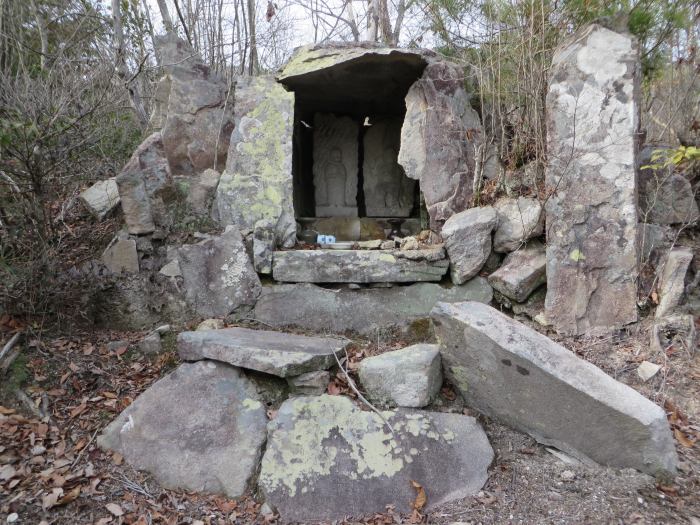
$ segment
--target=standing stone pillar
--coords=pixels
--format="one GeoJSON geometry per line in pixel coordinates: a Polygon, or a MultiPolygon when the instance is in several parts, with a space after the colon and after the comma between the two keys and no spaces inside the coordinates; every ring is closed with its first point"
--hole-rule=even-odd
{"type": "Polygon", "coordinates": [[[292,156],[292,143],[294,108],[294,94],[287,91],[271,77],[240,78],[236,83],[234,104],[235,128],[231,135],[226,168],[220,177],[214,204],[214,210],[222,226],[235,225],[241,230],[252,230],[267,229],[273,233],[276,245],[290,247],[296,243],[296,226],[293,205],[292,156]]]}
{"type": "Polygon", "coordinates": [[[581,30],[557,50],[554,57],[547,102],[548,156],[546,186],[553,193],[546,204],[547,239],[547,278],[546,317],[558,332],[569,334],[601,334],[637,320],[637,186],[635,173],[636,135],[639,123],[638,86],[640,70],[638,47],[635,37],[594,24],[581,30]]]}

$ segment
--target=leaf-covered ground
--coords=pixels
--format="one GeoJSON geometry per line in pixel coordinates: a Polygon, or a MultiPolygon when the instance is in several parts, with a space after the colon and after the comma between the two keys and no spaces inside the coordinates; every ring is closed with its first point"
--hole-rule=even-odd
{"type": "MultiPolygon", "coordinates": [[[[239,524],[276,522],[255,493],[237,501],[218,496],[199,495],[161,489],[147,474],[134,471],[119,455],[103,452],[94,444],[97,433],[147,387],[178,364],[172,336],[164,338],[164,353],[156,357],[141,356],[134,346],[144,334],[100,331],[63,336],[24,337],[19,346],[19,356],[3,375],[0,388],[0,523],[40,524],[239,524]],[[17,387],[27,395],[17,398],[17,387]],[[125,340],[125,345],[108,344],[125,340]]],[[[678,445],[681,467],[676,479],[658,481],[634,471],[587,467],[566,462],[526,436],[481,418],[496,453],[488,481],[481,493],[426,514],[422,507],[430,498],[430,487],[416,487],[415,513],[401,517],[391,508],[381,515],[363,517],[359,522],[378,524],[407,523],[619,523],[624,524],[669,523],[699,523],[700,510],[700,355],[671,348],[662,355],[648,355],[645,331],[616,339],[562,340],[569,348],[666,408],[678,445]],[[645,358],[664,365],[659,375],[644,384],[636,375],[636,366],[645,358]]],[[[403,346],[404,341],[386,336],[371,340],[356,340],[350,351],[348,367],[352,372],[363,357],[403,346]]],[[[449,386],[444,387],[433,409],[471,413],[449,386]]],[[[331,395],[355,395],[340,372],[327,389],[331,395]]],[[[18,329],[31,334],[31,329],[0,319],[3,343],[18,329]]]]}

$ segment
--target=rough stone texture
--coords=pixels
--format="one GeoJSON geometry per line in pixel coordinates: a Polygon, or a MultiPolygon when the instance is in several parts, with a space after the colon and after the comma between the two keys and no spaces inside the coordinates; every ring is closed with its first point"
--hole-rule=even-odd
{"type": "Polygon", "coordinates": [[[241,235],[235,227],[229,227],[222,235],[204,240],[196,244],[182,246],[176,251],[182,274],[186,301],[195,312],[203,317],[224,317],[240,307],[254,305],[261,289],[260,281],[248,257],[241,235]]]}
{"type": "Polygon", "coordinates": [[[382,217],[408,217],[414,205],[415,189],[416,181],[407,177],[397,160],[400,147],[401,119],[386,119],[372,121],[372,126],[366,129],[364,137],[363,184],[366,210],[367,216],[382,217]]]}
{"type": "Polygon", "coordinates": [[[156,225],[161,226],[167,223],[167,211],[161,195],[161,190],[172,182],[172,178],[169,165],[165,155],[161,134],[157,132],[147,137],[137,148],[116,179],[125,220],[129,233],[139,235],[153,232],[156,225]]]}
{"type": "Polygon", "coordinates": [[[210,168],[202,172],[196,180],[190,185],[186,200],[191,211],[200,216],[210,216],[212,202],[214,198],[221,174],[215,170],[210,168]]]}
{"type": "Polygon", "coordinates": [[[149,355],[154,355],[159,354],[162,350],[162,346],[161,335],[156,331],[154,331],[145,336],[139,344],[139,350],[143,353],[149,355]]]}
{"type": "Polygon", "coordinates": [[[658,373],[662,366],[645,360],[641,363],[637,369],[637,374],[643,381],[647,381],[652,378],[658,373]]]}
{"type": "Polygon", "coordinates": [[[693,223],[700,217],[700,213],[690,181],[684,175],[674,172],[674,166],[656,169],[649,168],[641,169],[641,166],[646,166],[652,163],[651,156],[656,149],[665,149],[647,146],[640,151],[639,160],[639,197],[640,217],[643,222],[659,224],[670,224],[693,223]]]}
{"type": "Polygon", "coordinates": [[[615,32],[594,23],[580,31],[558,49],[554,57],[547,102],[549,164],[546,173],[546,185],[557,190],[546,203],[547,241],[547,280],[546,317],[558,332],[570,334],[603,334],[637,319],[637,194],[635,174],[636,135],[639,127],[638,81],[641,70],[637,43],[632,36],[615,32]]]}
{"type": "Polygon", "coordinates": [[[442,373],[439,346],[431,344],[418,344],[401,349],[366,358],[361,361],[358,371],[361,384],[369,400],[386,406],[395,406],[413,408],[421,408],[427,406],[438,393],[442,385],[442,373]]]}
{"type": "Polygon", "coordinates": [[[277,509],[284,523],[342,520],[347,516],[361,516],[385,511],[387,505],[395,505],[398,512],[410,512],[410,503],[416,498],[411,480],[421,484],[429,494],[426,509],[476,493],[488,478],[486,470],[493,458],[493,452],[485,434],[474,418],[463,415],[402,410],[382,412],[395,432],[395,436],[377,414],[359,409],[346,397],[325,395],[317,397],[298,397],[286,401],[268,427],[268,443],[262,462],[259,485],[268,503],[277,509]]]}
{"type": "Polygon", "coordinates": [[[444,257],[444,249],[434,249],[403,251],[396,250],[390,251],[326,250],[299,250],[275,252],[273,258],[273,278],[280,282],[346,283],[397,282],[440,281],[447,271],[450,262],[444,257]]]}
{"type": "Polygon", "coordinates": [[[216,214],[222,225],[236,225],[240,230],[266,228],[273,232],[279,246],[292,247],[296,239],[296,227],[293,204],[292,159],[292,141],[294,110],[294,94],[287,91],[270,77],[247,77],[237,80],[235,94],[235,129],[231,135],[226,169],[220,178],[215,201],[216,214]]]}
{"type": "Polygon", "coordinates": [[[220,169],[226,164],[229,139],[234,128],[232,111],[233,101],[225,80],[212,73],[187,43],[173,34],[169,33],[154,39],[166,75],[159,83],[156,93],[156,106],[152,126],[161,126],[165,154],[175,175],[195,175],[209,168],[220,169]]]}
{"type": "Polygon", "coordinates": [[[204,361],[196,363],[180,365],[175,371],[158,381],[142,394],[103,431],[97,442],[100,447],[118,452],[135,468],[150,472],[161,485],[167,488],[210,493],[223,493],[230,497],[238,497],[244,493],[255,471],[265,438],[266,415],[265,409],[256,396],[250,382],[238,369],[224,364],[204,361]]]}
{"type": "Polygon", "coordinates": [[[298,376],[288,377],[287,380],[291,393],[297,395],[320,395],[326,393],[328,385],[330,381],[330,372],[323,370],[304,373],[298,376]]]}
{"type": "Polygon", "coordinates": [[[640,223],[638,233],[638,244],[639,258],[640,262],[647,262],[651,260],[656,260],[659,253],[670,248],[673,243],[675,235],[671,227],[660,225],[644,223],[640,223]]]}
{"type": "Polygon", "coordinates": [[[498,215],[498,226],[495,232],[493,242],[494,251],[502,253],[514,251],[523,245],[526,241],[543,233],[544,229],[544,215],[541,204],[535,199],[523,197],[516,199],[505,198],[498,201],[493,205],[498,215]]]}
{"type": "Polygon", "coordinates": [[[132,239],[115,239],[105,250],[102,255],[102,261],[111,272],[117,274],[124,272],[131,273],[139,273],[139,264],[138,255],[136,247],[136,241],[132,239]]]}
{"type": "Polygon", "coordinates": [[[546,294],[546,286],[541,286],[536,290],[523,302],[512,302],[510,307],[515,315],[524,315],[533,320],[544,313],[544,305],[546,294]]]}
{"type": "Polygon", "coordinates": [[[272,274],[272,266],[273,254],[276,242],[274,231],[266,228],[258,228],[254,231],[253,240],[253,264],[256,271],[262,274],[272,274]]]}
{"type": "Polygon", "coordinates": [[[232,365],[281,377],[293,376],[317,370],[327,369],[336,363],[334,354],[341,351],[347,346],[348,342],[337,339],[305,336],[271,331],[255,330],[243,328],[225,328],[216,330],[200,330],[180,333],[177,338],[179,354],[182,360],[194,361],[204,359],[212,359],[228,363],[232,365]]]}
{"type": "MultiPolygon", "coordinates": [[[[294,79],[316,73],[323,74],[344,64],[361,64],[363,60],[367,62],[386,56],[397,61],[404,59],[419,63],[423,61],[423,51],[373,46],[375,45],[364,43],[359,45],[333,45],[329,46],[313,45],[303,46],[296,50],[294,55],[278,74],[277,79],[285,84],[294,79]]],[[[369,90],[376,89],[380,86],[368,86],[369,90]]]]}
{"type": "Polygon", "coordinates": [[[456,302],[472,300],[488,303],[492,300],[492,290],[485,279],[477,277],[463,285],[446,288],[434,283],[417,283],[412,285],[387,288],[352,290],[345,289],[335,290],[308,284],[292,284],[265,286],[255,308],[254,318],[276,327],[294,326],[324,333],[330,332],[341,333],[348,331],[363,334],[370,334],[376,331],[397,327],[402,327],[426,318],[437,301],[456,302]]]}
{"type": "Polygon", "coordinates": [[[212,318],[204,320],[200,323],[198,325],[196,329],[197,331],[206,330],[216,330],[225,328],[224,320],[212,318]]]}
{"type": "Polygon", "coordinates": [[[359,124],[350,117],[337,117],[331,114],[316,113],[314,117],[313,142],[313,178],[315,191],[316,217],[349,216],[353,217],[358,215],[356,196],[358,181],[358,150],[359,124]]]}
{"type": "Polygon", "coordinates": [[[656,320],[651,330],[650,347],[650,351],[654,353],[664,353],[672,346],[678,350],[692,355],[696,351],[697,339],[697,332],[695,326],[695,319],[693,315],[672,315],[665,318],[656,320]]]}
{"type": "Polygon", "coordinates": [[[152,233],[155,229],[150,200],[146,190],[145,180],[139,172],[133,171],[122,172],[116,179],[119,190],[121,204],[127,228],[130,233],[135,235],[152,233]]]}
{"type": "Polygon", "coordinates": [[[178,259],[175,259],[165,264],[159,271],[159,273],[167,277],[171,277],[172,278],[177,277],[181,277],[182,273],[178,259]]]}
{"type": "Polygon", "coordinates": [[[483,207],[481,208],[474,208],[452,215],[445,223],[441,232],[450,261],[450,272],[452,280],[455,284],[462,284],[476,275],[486,262],[491,252],[492,244],[491,233],[498,224],[498,217],[493,207],[483,207]]]}
{"type": "Polygon", "coordinates": [[[95,216],[100,221],[104,219],[120,202],[119,191],[114,177],[97,182],[80,194],[80,199],[91,214],[95,216]]]}
{"type": "Polygon", "coordinates": [[[452,215],[468,208],[473,189],[475,142],[482,128],[478,115],[471,107],[468,94],[464,88],[464,74],[461,68],[446,62],[434,62],[426,67],[421,78],[412,85],[405,99],[406,113],[401,133],[401,146],[398,159],[408,177],[419,180],[430,218],[431,229],[439,231],[441,225],[452,215]]]}
{"type": "Polygon", "coordinates": [[[685,291],[686,276],[694,255],[693,250],[689,248],[682,247],[673,249],[669,252],[660,275],[658,290],[659,294],[659,302],[655,314],[656,318],[661,318],[669,314],[680,305],[684,297],[685,291]]]}
{"type": "Polygon", "coordinates": [[[534,290],[546,282],[546,257],[544,247],[538,242],[534,241],[529,245],[509,254],[505,259],[502,266],[488,277],[489,284],[496,290],[510,299],[519,303],[524,302],[534,290]]]}
{"type": "Polygon", "coordinates": [[[601,464],[619,467],[631,467],[653,475],[662,471],[675,472],[677,460],[674,443],[664,410],[631,388],[614,380],[599,369],[542,335],[488,306],[472,302],[453,304],[438,303],[433,311],[433,320],[442,355],[445,374],[460,392],[468,405],[521,431],[528,433],[540,442],[557,448],[580,459],[591,459],[601,464]]]}

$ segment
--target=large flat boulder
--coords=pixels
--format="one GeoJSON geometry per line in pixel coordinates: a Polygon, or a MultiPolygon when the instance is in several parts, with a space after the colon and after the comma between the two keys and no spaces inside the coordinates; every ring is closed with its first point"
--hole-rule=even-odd
{"type": "Polygon", "coordinates": [[[376,331],[405,326],[417,321],[428,318],[431,310],[438,301],[457,302],[471,300],[489,303],[494,295],[485,278],[477,277],[460,286],[445,287],[435,283],[417,283],[412,285],[387,288],[353,290],[347,289],[330,289],[310,284],[287,284],[264,286],[262,293],[255,306],[255,318],[274,327],[285,327],[290,326],[308,329],[321,333],[329,332],[342,333],[346,331],[362,334],[370,334],[376,331]]]}
{"type": "Polygon", "coordinates": [[[363,359],[358,370],[360,381],[368,399],[385,406],[395,406],[411,408],[421,408],[427,406],[439,391],[442,385],[442,374],[439,347],[433,344],[417,344],[408,347],[363,359]]]}
{"type": "Polygon", "coordinates": [[[324,396],[291,398],[285,402],[268,428],[268,442],[262,462],[259,485],[268,503],[279,511],[282,522],[313,522],[323,520],[341,520],[348,516],[361,516],[385,511],[387,505],[395,505],[400,512],[410,512],[410,503],[417,497],[412,480],[422,485],[428,495],[427,509],[478,492],[487,478],[487,469],[493,458],[493,452],[485,434],[474,418],[453,414],[401,410],[382,412],[394,430],[395,435],[376,413],[359,409],[345,396],[324,396]]]}
{"type": "Polygon", "coordinates": [[[274,253],[272,273],[274,279],[279,282],[334,283],[410,282],[431,281],[440,281],[448,270],[449,262],[445,257],[443,248],[433,249],[401,251],[397,250],[333,250],[329,249],[278,251],[274,253]]]}
{"type": "Polygon", "coordinates": [[[253,307],[262,287],[248,256],[240,232],[234,227],[229,227],[222,235],[206,239],[196,244],[184,245],[177,249],[177,258],[183,279],[185,299],[191,308],[202,317],[224,317],[241,307],[253,307]]]}
{"type": "Polygon", "coordinates": [[[445,223],[441,232],[450,261],[450,272],[452,280],[455,284],[461,284],[477,275],[486,262],[491,253],[492,245],[491,233],[498,224],[498,217],[494,208],[488,206],[469,209],[451,216],[445,223]]]}
{"type": "Polygon", "coordinates": [[[556,189],[546,202],[547,244],[547,281],[546,318],[558,332],[569,334],[604,334],[637,320],[637,247],[638,225],[635,151],[639,129],[639,79],[641,71],[638,44],[631,34],[614,32],[596,23],[582,29],[559,47],[554,56],[547,99],[548,159],[546,187],[556,189]]]}
{"type": "Polygon", "coordinates": [[[180,358],[187,361],[195,361],[203,359],[211,359],[224,362],[232,365],[281,377],[295,376],[309,372],[328,369],[336,363],[335,354],[342,351],[348,344],[346,340],[298,335],[279,332],[238,328],[227,328],[215,330],[200,330],[179,333],[177,340],[180,358]]]}
{"type": "Polygon", "coordinates": [[[215,213],[222,225],[236,225],[240,230],[265,228],[271,231],[278,245],[289,247],[294,246],[296,231],[292,191],[292,141],[294,110],[294,94],[287,91],[271,77],[245,77],[236,81],[234,103],[235,129],[231,135],[226,167],[220,178],[215,199],[215,213]]]}
{"type": "Polygon", "coordinates": [[[265,438],[266,417],[264,405],[258,400],[253,385],[239,370],[226,364],[202,361],[197,363],[180,365],[176,370],[158,381],[143,393],[106,428],[97,440],[99,447],[120,453],[135,469],[149,471],[161,485],[167,488],[201,492],[222,493],[230,497],[239,497],[246,491],[249,482],[256,470],[265,438]]]}
{"type": "Polygon", "coordinates": [[[664,410],[631,388],[615,380],[593,365],[577,357],[571,352],[537,332],[509,318],[495,309],[479,303],[467,302],[456,304],[439,303],[433,311],[433,320],[442,355],[445,374],[460,392],[469,406],[512,427],[529,434],[543,444],[553,446],[575,457],[617,467],[631,467],[650,474],[675,471],[677,462],[675,447],[664,410]]]}

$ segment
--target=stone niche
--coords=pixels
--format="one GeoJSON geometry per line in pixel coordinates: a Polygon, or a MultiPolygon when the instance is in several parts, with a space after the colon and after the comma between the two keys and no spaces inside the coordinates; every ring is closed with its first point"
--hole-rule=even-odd
{"type": "Polygon", "coordinates": [[[302,47],[278,76],[278,80],[294,93],[296,98],[295,113],[293,176],[294,188],[294,205],[297,218],[357,217],[390,218],[419,217],[419,188],[415,180],[408,177],[398,160],[401,143],[401,129],[406,113],[405,98],[411,86],[421,77],[428,61],[422,52],[384,48],[334,45],[330,47],[302,47]]]}

